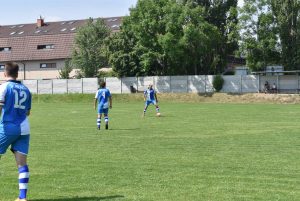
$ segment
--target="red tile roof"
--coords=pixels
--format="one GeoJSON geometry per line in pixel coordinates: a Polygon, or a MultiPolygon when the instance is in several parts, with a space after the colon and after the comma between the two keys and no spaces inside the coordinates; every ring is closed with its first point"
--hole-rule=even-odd
{"type": "MultiPolygon", "coordinates": [[[[0,26],[0,47],[11,47],[11,51],[0,51],[0,62],[13,61],[41,60],[61,59],[65,58],[69,58],[71,54],[74,41],[75,34],[78,28],[84,25],[88,20],[74,20],[72,21],[50,22],[44,26],[39,28],[36,24],[13,25],[5,26],[0,26]],[[50,45],[54,45],[54,49],[37,49],[37,45],[50,45]]],[[[121,23],[122,17],[113,17],[111,18],[104,18],[105,23],[114,31],[118,31],[121,23]]]]}

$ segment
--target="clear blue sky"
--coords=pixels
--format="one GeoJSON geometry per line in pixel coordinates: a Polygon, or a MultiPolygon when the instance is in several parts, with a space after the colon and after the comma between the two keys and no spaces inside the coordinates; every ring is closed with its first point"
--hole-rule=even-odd
{"type": "Polygon", "coordinates": [[[0,0],[0,6],[1,10],[0,15],[0,25],[6,25],[28,23],[34,23],[41,14],[45,19],[45,21],[58,21],[78,19],[85,19],[91,17],[108,17],[129,15],[129,8],[136,5],[137,0],[0,0]]]}
{"type": "MultiPolygon", "coordinates": [[[[80,19],[85,19],[91,17],[95,18],[98,17],[109,17],[129,15],[129,8],[136,5],[137,0],[0,0],[0,25],[6,25],[32,23],[36,22],[36,20],[40,15],[44,18],[46,22],[53,21],[58,21],[80,19]]],[[[239,0],[239,5],[241,5],[243,0],[239,0]]]]}

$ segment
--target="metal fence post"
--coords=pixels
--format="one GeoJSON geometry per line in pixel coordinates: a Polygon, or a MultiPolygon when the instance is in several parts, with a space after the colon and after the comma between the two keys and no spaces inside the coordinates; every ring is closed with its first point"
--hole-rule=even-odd
{"type": "Polygon", "coordinates": [[[81,78],[81,87],[82,95],[84,91],[83,86],[83,79],[85,78],[81,78]]]}
{"type": "Polygon", "coordinates": [[[123,89],[123,84],[122,77],[120,78],[121,86],[121,94],[123,94],[123,90],[122,87],[123,89]]]}
{"type": "Polygon", "coordinates": [[[280,84],[279,79],[279,75],[277,73],[277,78],[276,83],[278,91],[281,87],[279,86],[280,84]]]}
{"type": "Polygon", "coordinates": [[[240,91],[241,95],[243,91],[242,88],[242,76],[244,75],[240,75],[240,91]]]}

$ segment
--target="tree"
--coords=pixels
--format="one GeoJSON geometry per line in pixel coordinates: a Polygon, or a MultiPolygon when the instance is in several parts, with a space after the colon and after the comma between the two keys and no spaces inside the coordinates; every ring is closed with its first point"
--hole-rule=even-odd
{"type": "Polygon", "coordinates": [[[102,67],[107,66],[108,64],[105,45],[105,39],[109,36],[111,31],[106,25],[102,19],[92,20],[94,19],[90,18],[85,26],[81,27],[78,31],[75,38],[75,45],[72,56],[72,63],[77,67],[81,69],[81,72],[84,77],[93,77],[97,76],[99,68],[102,67]]]}
{"type": "Polygon", "coordinates": [[[247,65],[253,70],[264,70],[267,65],[275,65],[281,63],[281,46],[278,34],[278,27],[274,17],[273,12],[271,8],[269,0],[245,0],[243,8],[241,8],[240,22],[241,32],[242,33],[240,50],[241,54],[246,55],[247,65]]]}
{"type": "Polygon", "coordinates": [[[300,70],[300,4],[299,0],[272,0],[271,3],[272,10],[278,27],[281,44],[282,56],[282,63],[286,70],[300,70]]]}
{"type": "Polygon", "coordinates": [[[63,68],[63,70],[62,68],[59,72],[59,78],[62,79],[68,79],[71,77],[69,76],[71,72],[73,69],[71,62],[70,58],[69,60],[68,58],[66,61],[65,59],[65,64],[63,68]]]}
{"type": "Polygon", "coordinates": [[[219,57],[216,53],[220,43],[219,33],[216,27],[208,23],[202,16],[204,15],[203,10],[199,7],[193,7],[189,5],[184,5],[173,0],[139,0],[135,8],[131,9],[130,16],[125,17],[120,33],[113,35],[109,40],[107,46],[109,58],[109,62],[115,71],[121,76],[152,75],[169,75],[192,74],[209,73],[211,67],[216,66],[219,57]]]}
{"type": "Polygon", "coordinates": [[[215,1],[207,0],[179,0],[179,2],[195,7],[199,7],[203,9],[204,13],[203,15],[205,19],[209,24],[213,25],[218,28],[221,38],[220,43],[217,50],[218,56],[215,60],[216,66],[215,73],[221,73],[227,65],[227,55],[234,55],[239,48],[238,43],[239,38],[238,19],[238,15],[237,4],[238,0],[213,0],[215,1]]]}

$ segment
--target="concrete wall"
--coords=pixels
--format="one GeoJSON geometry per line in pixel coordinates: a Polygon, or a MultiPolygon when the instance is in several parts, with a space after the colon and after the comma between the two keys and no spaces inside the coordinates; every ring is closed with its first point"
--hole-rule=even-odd
{"type": "MultiPolygon", "coordinates": [[[[113,77],[105,79],[107,84],[106,84],[112,93],[118,94],[125,93],[131,93],[131,86],[138,92],[142,92],[147,88],[149,84],[152,84],[159,93],[197,93],[214,92],[213,85],[212,85],[214,76],[210,75],[206,76],[202,75],[198,75],[194,76],[164,76],[142,77],[137,77],[117,78],[113,77]]],[[[220,92],[229,93],[255,93],[263,90],[265,81],[268,81],[271,86],[274,82],[281,93],[298,93],[300,86],[300,77],[295,75],[275,76],[268,76],[246,75],[244,76],[237,75],[233,76],[223,76],[224,82],[223,88],[220,92]]],[[[64,79],[42,80],[23,80],[23,83],[29,88],[32,93],[47,94],[79,93],[95,93],[98,88],[98,78],[84,78],[82,79],[70,79],[66,80],[64,79]]]]}
{"type": "Polygon", "coordinates": [[[85,78],[81,79],[67,79],[69,80],[64,79],[42,80],[24,80],[22,81],[24,85],[26,85],[33,94],[54,94],[75,93],[84,93],[88,94],[91,93],[91,94],[95,93],[98,89],[98,79],[96,78],[85,78]]]}
{"type": "MultiPolygon", "coordinates": [[[[113,78],[106,78],[107,86],[111,91],[113,93],[130,93],[130,86],[139,91],[143,91],[147,88],[149,84],[152,84],[156,90],[160,93],[197,93],[214,92],[213,83],[212,85],[214,76],[210,75],[196,75],[194,76],[159,76],[141,77],[113,78]]],[[[298,76],[269,76],[247,75],[234,75],[230,76],[223,76],[224,84],[221,92],[226,93],[255,93],[263,90],[265,81],[268,81],[270,85],[276,83],[277,88],[284,92],[286,90],[290,90],[290,92],[294,92],[299,89],[300,83],[298,76]]]]}

